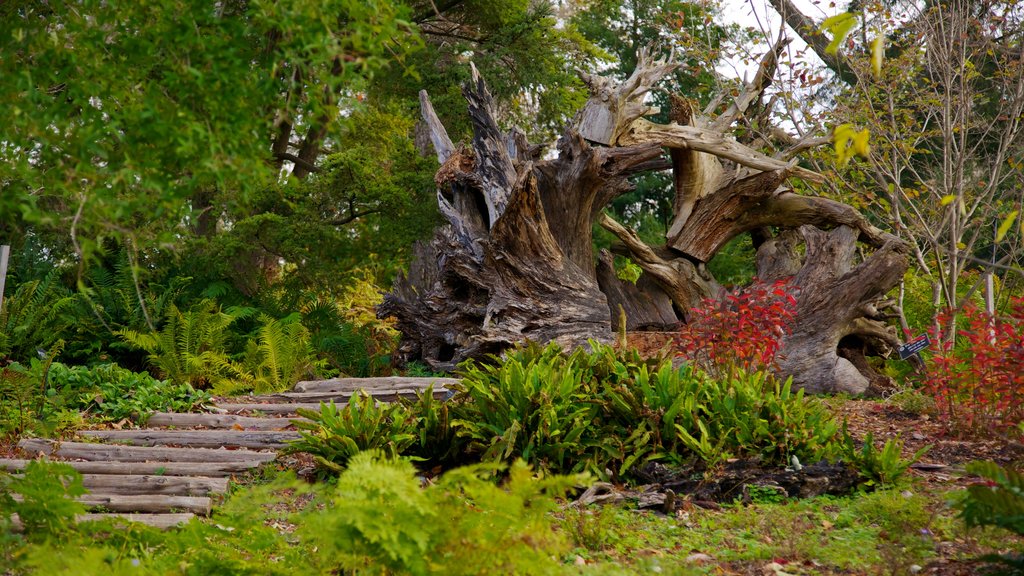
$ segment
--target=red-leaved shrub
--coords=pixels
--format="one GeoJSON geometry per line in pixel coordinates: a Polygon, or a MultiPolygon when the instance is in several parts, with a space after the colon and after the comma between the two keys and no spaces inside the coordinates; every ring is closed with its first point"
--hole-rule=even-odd
{"type": "Polygon", "coordinates": [[[790,332],[790,326],[796,312],[796,299],[786,281],[782,280],[768,284],[755,279],[754,283],[744,289],[728,294],[723,300],[705,299],[701,306],[692,310],[687,322],[674,339],[679,355],[713,370],[737,367],[749,372],[774,368],[776,355],[782,343],[782,338],[790,332]]]}
{"type": "MultiPolygon", "coordinates": [[[[943,343],[942,334],[933,334],[932,357],[925,363],[924,390],[935,398],[940,417],[952,433],[960,435],[1007,435],[1024,417],[1024,314],[1024,298],[1014,298],[1008,314],[994,317],[972,305],[965,307],[956,335],[956,342],[943,343]]],[[[949,326],[953,315],[946,313],[939,317],[939,326],[949,326]]]]}

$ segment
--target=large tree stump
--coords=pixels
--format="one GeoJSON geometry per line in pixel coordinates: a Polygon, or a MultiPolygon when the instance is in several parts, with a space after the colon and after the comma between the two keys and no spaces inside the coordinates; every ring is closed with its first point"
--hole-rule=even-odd
{"type": "Polygon", "coordinates": [[[399,362],[422,361],[436,369],[451,369],[462,360],[500,352],[526,339],[577,346],[588,340],[609,341],[620,310],[626,314],[626,328],[672,326],[707,298],[722,298],[725,293],[705,265],[736,236],[750,233],[755,241],[759,277],[770,280],[790,278],[797,293],[797,323],[782,345],[780,372],[811,392],[836,391],[863,392],[876,377],[863,354],[885,354],[900,342],[885,322],[883,295],[897,283],[908,266],[905,243],[875,227],[853,208],[829,199],[797,194],[786,183],[792,177],[820,183],[822,175],[750,147],[726,134],[769,85],[783,38],[765,58],[754,82],[746,86],[717,119],[703,117],[686,98],[674,98],[671,124],[659,126],[642,118],[652,111],[643,97],[677,65],[640,53],[636,72],[623,82],[582,74],[593,95],[558,142],[555,158],[543,158],[519,130],[500,131],[491,97],[475,69],[464,91],[475,133],[471,147],[455,147],[434,112],[426,94],[421,94],[422,112],[441,165],[436,177],[438,206],[448,222],[429,243],[419,244],[409,274],[399,278],[379,309],[380,316],[394,316],[403,335],[398,354],[399,362]],[[651,246],[602,211],[615,197],[631,189],[628,178],[638,173],[672,169],[676,211],[663,246],[651,246]],[[629,256],[645,273],[635,286],[617,280],[609,254],[595,259],[591,230],[598,222],[622,242],[613,251],[629,256]]]}

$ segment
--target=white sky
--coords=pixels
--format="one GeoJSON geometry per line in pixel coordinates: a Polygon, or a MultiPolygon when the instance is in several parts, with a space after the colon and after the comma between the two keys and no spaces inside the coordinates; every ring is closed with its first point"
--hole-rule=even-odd
{"type": "MultiPolygon", "coordinates": [[[[745,63],[740,59],[734,59],[731,63],[720,68],[721,73],[742,78],[744,73],[751,79],[756,70],[758,56],[762,55],[777,37],[781,23],[781,18],[767,0],[723,0],[722,18],[727,23],[736,23],[744,27],[754,28],[764,39],[756,48],[752,58],[745,63]]],[[[848,0],[793,0],[794,5],[817,23],[830,16],[843,12],[848,4],[848,0]]],[[[806,45],[793,30],[787,27],[787,34],[793,40],[788,47],[788,51],[794,60],[806,60],[809,64],[820,65],[820,60],[810,51],[806,51],[807,57],[801,58],[800,53],[806,50],[806,45]]]]}

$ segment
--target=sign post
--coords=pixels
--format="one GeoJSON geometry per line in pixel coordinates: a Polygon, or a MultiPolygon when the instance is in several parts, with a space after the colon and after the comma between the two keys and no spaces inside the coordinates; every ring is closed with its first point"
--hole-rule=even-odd
{"type": "Polygon", "coordinates": [[[913,340],[899,347],[898,352],[901,359],[905,360],[913,356],[919,356],[920,351],[927,348],[930,344],[930,340],[926,334],[922,334],[913,340]]]}
{"type": "Polygon", "coordinates": [[[7,272],[10,247],[9,245],[2,245],[0,248],[0,312],[3,308],[3,304],[5,281],[7,272]]]}

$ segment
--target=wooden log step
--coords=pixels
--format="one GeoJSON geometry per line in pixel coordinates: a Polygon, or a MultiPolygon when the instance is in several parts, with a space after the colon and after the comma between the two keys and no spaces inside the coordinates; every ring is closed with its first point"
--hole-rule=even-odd
{"type": "Polygon", "coordinates": [[[177,511],[183,511],[205,516],[210,514],[212,503],[211,498],[194,496],[154,495],[86,494],[75,499],[89,508],[101,508],[114,512],[157,513],[177,511]]]}
{"type": "Polygon", "coordinates": [[[75,442],[58,442],[42,439],[30,438],[19,441],[18,447],[33,455],[40,453],[66,459],[76,459],[96,461],[139,462],[155,461],[164,462],[189,462],[218,463],[229,462],[264,463],[276,459],[276,453],[241,449],[235,450],[199,448],[144,447],[136,446],[110,445],[75,442]]]}
{"type": "Polygon", "coordinates": [[[437,377],[393,377],[361,378],[336,378],[324,380],[298,382],[293,388],[293,392],[353,392],[357,390],[363,390],[372,394],[377,391],[387,391],[399,389],[413,389],[424,390],[432,385],[437,389],[445,388],[452,384],[456,384],[461,381],[455,378],[437,377]]]}
{"type": "MultiPolygon", "coordinates": [[[[210,497],[162,495],[131,495],[109,494],[86,494],[75,499],[89,509],[100,508],[114,512],[157,513],[183,511],[201,515],[208,516],[212,507],[212,501],[210,497]]],[[[23,500],[20,494],[11,494],[12,498],[19,502],[23,500]]]]}
{"type": "MultiPolygon", "coordinates": [[[[292,414],[297,414],[296,409],[301,408],[317,412],[320,410],[320,402],[314,403],[217,403],[215,407],[228,413],[235,414],[244,412],[249,413],[259,413],[278,416],[292,414]]],[[[345,405],[345,402],[337,403],[339,408],[345,405]]]]}
{"type": "Polygon", "coordinates": [[[228,478],[176,476],[99,474],[82,474],[83,487],[92,492],[107,494],[130,495],[139,495],[154,494],[188,496],[206,496],[212,494],[223,494],[227,492],[228,484],[228,478]]]}
{"type": "Polygon", "coordinates": [[[222,429],[259,430],[280,430],[290,427],[293,420],[307,421],[303,418],[267,418],[240,416],[231,414],[172,413],[166,412],[158,412],[150,415],[145,424],[146,428],[170,427],[187,428],[198,427],[222,429]]]}
{"type": "Polygon", "coordinates": [[[174,528],[187,523],[197,516],[193,513],[136,514],[132,513],[90,513],[76,516],[76,522],[84,522],[97,521],[109,519],[122,520],[126,522],[132,522],[144,524],[148,526],[163,530],[174,528]]]}
{"type": "Polygon", "coordinates": [[[131,475],[99,474],[83,474],[82,478],[84,487],[92,492],[108,494],[130,495],[154,494],[188,496],[206,496],[212,494],[223,494],[228,491],[228,478],[177,476],[131,475]]]}
{"type": "MultiPolygon", "coordinates": [[[[325,392],[285,392],[265,395],[244,397],[248,402],[271,403],[316,403],[333,401],[337,403],[347,402],[352,395],[359,391],[339,391],[335,392],[327,391],[325,392]]],[[[376,400],[384,402],[391,402],[401,399],[413,399],[424,390],[417,388],[397,388],[388,390],[376,390],[370,395],[376,400]]],[[[449,391],[443,388],[434,390],[433,396],[438,399],[444,399],[448,397],[449,391]]]]}
{"type": "MultiPolygon", "coordinates": [[[[58,461],[70,466],[82,474],[138,475],[224,477],[244,472],[262,465],[261,461],[213,462],[116,462],[94,461],[58,461]]],[[[18,472],[24,469],[31,460],[17,459],[0,459],[0,470],[18,472]]]]}
{"type": "MultiPolygon", "coordinates": [[[[158,529],[165,530],[179,526],[192,520],[196,515],[192,513],[141,514],[125,513],[89,513],[75,516],[75,520],[79,523],[112,519],[144,524],[158,529]]],[[[16,532],[23,532],[24,526],[17,514],[11,516],[11,527],[16,532]]]]}
{"type": "Polygon", "coordinates": [[[83,436],[140,446],[176,445],[201,448],[222,447],[236,447],[262,449],[274,449],[283,448],[290,441],[300,439],[299,433],[292,431],[255,431],[233,430],[166,430],[144,429],[142,430],[84,430],[79,433],[83,436]]]}

